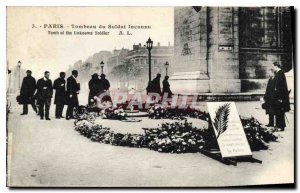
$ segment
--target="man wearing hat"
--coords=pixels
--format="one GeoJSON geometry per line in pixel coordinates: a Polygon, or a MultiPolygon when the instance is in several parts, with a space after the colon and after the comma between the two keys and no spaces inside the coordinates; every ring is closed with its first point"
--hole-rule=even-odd
{"type": "Polygon", "coordinates": [[[157,99],[156,98],[156,97],[152,95],[154,94],[158,94],[160,96],[162,95],[160,83],[161,74],[159,72],[156,77],[151,81],[149,81],[146,89],[147,95],[151,94],[151,99],[154,100],[155,100],[159,101],[160,99],[161,98],[157,99]]]}
{"type": "Polygon", "coordinates": [[[90,77],[92,77],[88,84],[89,86],[89,91],[90,89],[88,100],[88,104],[90,105],[94,104],[94,97],[99,95],[100,93],[101,87],[101,83],[99,77],[97,73],[95,73],[90,77]]]}
{"type": "Polygon", "coordinates": [[[73,69],[72,74],[67,80],[67,101],[68,109],[67,107],[66,118],[67,120],[72,119],[74,119],[74,114],[73,116],[74,108],[79,106],[78,96],[80,88],[80,86],[77,82],[76,79],[78,76],[78,71],[73,69]]]}
{"type": "Polygon", "coordinates": [[[169,99],[172,95],[173,94],[170,89],[170,85],[168,81],[169,77],[170,76],[165,76],[164,80],[163,81],[163,85],[162,94],[163,96],[166,92],[168,95],[167,95],[169,99]]]}
{"type": "Polygon", "coordinates": [[[156,77],[152,80],[151,84],[152,88],[152,92],[161,95],[161,90],[160,81],[161,75],[159,72],[156,77]]]}
{"type": "MultiPolygon", "coordinates": [[[[268,89],[266,93],[269,98],[269,107],[272,111],[271,115],[275,116],[275,120],[276,122],[275,127],[279,130],[283,132],[286,126],[285,121],[285,113],[290,111],[289,91],[288,90],[286,78],[284,72],[281,68],[281,67],[280,63],[276,62],[274,62],[272,68],[274,72],[274,77],[270,84],[272,84],[273,85],[268,85],[268,89]]],[[[270,117],[270,120],[269,124],[272,124],[272,117],[270,117]]]]}
{"type": "MultiPolygon", "coordinates": [[[[110,84],[108,80],[107,81],[106,76],[105,74],[101,74],[100,77],[101,77],[100,82],[100,93],[98,94],[101,94],[109,90],[110,86],[110,84]]],[[[105,95],[102,99],[102,101],[100,102],[107,101],[111,101],[111,97],[109,95],[105,95]]]]}
{"type": "Polygon", "coordinates": [[[65,87],[66,82],[65,79],[65,72],[60,72],[60,77],[55,80],[53,84],[53,88],[56,90],[55,95],[54,104],[56,104],[55,115],[56,119],[58,119],[63,118],[62,114],[65,103],[66,92],[65,87]]]}
{"type": "Polygon", "coordinates": [[[33,97],[36,90],[36,82],[35,78],[31,76],[32,72],[29,70],[26,71],[27,76],[23,78],[23,79],[20,92],[20,104],[23,104],[23,113],[20,115],[27,115],[28,113],[28,104],[31,104],[34,111],[37,113],[37,109],[35,103],[34,97],[33,97]]]}
{"type": "Polygon", "coordinates": [[[106,75],[105,74],[101,74],[100,76],[101,78],[101,82],[103,91],[105,91],[109,90],[110,86],[110,84],[108,80],[106,79],[106,75]]]}

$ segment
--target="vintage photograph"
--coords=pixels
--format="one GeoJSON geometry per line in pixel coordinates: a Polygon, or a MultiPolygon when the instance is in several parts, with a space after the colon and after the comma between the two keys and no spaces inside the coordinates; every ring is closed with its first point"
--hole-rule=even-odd
{"type": "Polygon", "coordinates": [[[37,7],[6,6],[7,65],[6,78],[7,162],[6,181],[8,187],[179,187],[238,187],[273,185],[295,186],[295,95],[294,48],[295,40],[294,7],[216,7],[196,6],[166,7],[37,7]]]}

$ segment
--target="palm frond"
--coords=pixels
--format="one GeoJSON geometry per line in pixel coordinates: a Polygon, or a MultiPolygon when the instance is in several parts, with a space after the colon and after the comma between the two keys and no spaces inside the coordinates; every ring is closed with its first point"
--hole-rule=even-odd
{"type": "Polygon", "coordinates": [[[218,108],[216,112],[216,116],[215,116],[213,124],[214,124],[215,128],[217,131],[217,140],[219,136],[227,130],[228,126],[228,118],[230,111],[230,103],[226,103],[218,108]]]}

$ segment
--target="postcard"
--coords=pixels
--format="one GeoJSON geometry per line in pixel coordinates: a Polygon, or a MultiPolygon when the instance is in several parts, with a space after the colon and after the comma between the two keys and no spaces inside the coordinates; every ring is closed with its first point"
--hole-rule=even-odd
{"type": "Polygon", "coordinates": [[[6,91],[7,143],[7,187],[14,187],[207,187],[255,186],[280,184],[294,186],[295,180],[295,138],[294,37],[294,7],[215,7],[197,6],[163,7],[37,7],[7,6],[7,58],[6,91]]]}

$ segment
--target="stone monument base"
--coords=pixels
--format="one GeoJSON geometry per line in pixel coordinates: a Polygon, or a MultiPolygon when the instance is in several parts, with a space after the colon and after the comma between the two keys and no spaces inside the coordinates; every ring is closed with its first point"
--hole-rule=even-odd
{"type": "Polygon", "coordinates": [[[237,93],[241,92],[241,80],[239,79],[209,79],[208,75],[204,74],[199,71],[196,71],[192,72],[183,72],[175,73],[170,77],[169,81],[171,88],[172,92],[175,94],[185,94],[190,95],[188,94],[207,93],[237,93]]]}
{"type": "Polygon", "coordinates": [[[199,71],[195,71],[193,72],[182,72],[174,73],[169,79],[170,86],[173,93],[176,94],[184,94],[182,93],[188,94],[205,93],[210,92],[210,81],[207,75],[208,74],[203,74],[199,71]]]}

